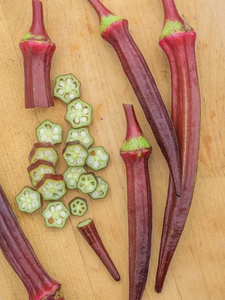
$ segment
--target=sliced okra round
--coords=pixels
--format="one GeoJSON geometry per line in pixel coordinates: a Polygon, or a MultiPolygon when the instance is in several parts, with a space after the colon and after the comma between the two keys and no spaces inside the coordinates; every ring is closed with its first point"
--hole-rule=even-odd
{"type": "Polygon", "coordinates": [[[36,187],[38,191],[42,196],[43,200],[58,200],[62,198],[66,193],[66,188],[65,183],[63,179],[63,175],[57,175],[49,174],[45,174],[42,180],[38,183],[36,187]]]}
{"type": "Polygon", "coordinates": [[[67,144],[63,151],[63,155],[62,155],[66,162],[68,166],[75,166],[79,167],[80,166],[84,166],[85,164],[88,153],[84,146],[78,141],[73,141],[75,142],[71,142],[67,143],[67,144]]]}
{"type": "Polygon", "coordinates": [[[78,183],[78,187],[83,193],[88,194],[94,192],[97,186],[97,181],[95,176],[94,173],[85,173],[87,174],[82,174],[79,178],[78,183]]]}
{"type": "Polygon", "coordinates": [[[88,128],[83,128],[75,129],[71,128],[68,132],[67,138],[65,142],[66,143],[73,141],[79,141],[87,148],[89,148],[94,142],[94,140],[90,134],[88,128]]]}
{"type": "Polygon", "coordinates": [[[51,144],[55,144],[63,142],[62,141],[62,127],[60,124],[54,123],[53,123],[49,120],[45,120],[40,126],[36,128],[36,132],[37,140],[40,142],[50,142],[51,144]]]}
{"type": "Polygon", "coordinates": [[[87,204],[85,199],[77,197],[69,203],[70,209],[71,214],[76,216],[80,216],[80,217],[84,215],[86,212],[88,208],[87,204]]]}
{"type": "Polygon", "coordinates": [[[67,219],[70,215],[70,213],[69,211],[61,201],[56,201],[58,202],[52,202],[47,205],[45,209],[45,210],[42,211],[42,215],[44,218],[46,227],[50,227],[63,228],[65,224],[67,219]]]}
{"type": "Polygon", "coordinates": [[[36,187],[37,183],[42,179],[45,174],[55,174],[55,169],[53,163],[43,160],[37,160],[36,162],[30,165],[27,169],[33,186],[36,187]]]}
{"type": "Polygon", "coordinates": [[[56,83],[54,89],[54,96],[60,99],[65,103],[68,104],[73,100],[80,97],[80,82],[73,74],[69,73],[69,74],[56,77],[56,83]]]}
{"type": "Polygon", "coordinates": [[[17,203],[19,211],[23,212],[30,213],[30,214],[34,212],[40,208],[42,204],[41,201],[41,197],[40,193],[33,189],[29,187],[24,187],[22,191],[15,197],[15,199],[17,203]]]}
{"type": "Polygon", "coordinates": [[[64,172],[63,177],[68,189],[76,189],[77,187],[78,181],[81,174],[87,173],[86,169],[82,167],[68,167],[68,169],[64,172]]]}
{"type": "Polygon", "coordinates": [[[90,124],[92,115],[92,106],[89,104],[85,102],[80,99],[79,99],[72,101],[67,107],[67,112],[65,116],[65,119],[70,123],[73,128],[78,128],[87,126],[90,124]]]}
{"type": "Polygon", "coordinates": [[[35,163],[38,160],[43,160],[47,161],[52,162],[55,167],[58,160],[58,156],[57,152],[53,147],[51,143],[35,143],[29,155],[29,160],[31,164],[35,163]]]}
{"type": "Polygon", "coordinates": [[[96,170],[96,171],[104,168],[107,167],[109,158],[109,154],[107,153],[103,147],[99,146],[99,147],[88,148],[88,153],[89,154],[86,161],[86,164],[94,170],[96,170]]]}
{"type": "Polygon", "coordinates": [[[98,182],[96,190],[92,193],[88,194],[90,195],[92,199],[97,200],[97,199],[101,199],[105,198],[108,191],[109,186],[108,183],[99,176],[97,178],[97,184],[98,182]]]}

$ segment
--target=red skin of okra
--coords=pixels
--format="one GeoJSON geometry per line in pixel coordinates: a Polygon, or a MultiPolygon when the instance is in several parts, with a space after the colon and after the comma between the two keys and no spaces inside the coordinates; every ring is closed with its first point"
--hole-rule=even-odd
{"type": "MultiPolygon", "coordinates": [[[[198,78],[195,51],[195,46],[196,34],[193,29],[189,26],[187,31],[179,32],[167,36],[160,40],[160,45],[168,57],[170,65],[172,81],[172,118],[178,139],[181,157],[183,190],[180,198],[176,197],[171,177],[170,180],[165,211],[158,266],[155,288],[157,292],[161,292],[169,266],[182,234],[190,208],[193,196],[195,183],[197,174],[197,170],[199,147],[200,125],[200,94],[198,82],[198,78]]],[[[170,0],[163,0],[165,16],[165,23],[167,20],[178,21],[184,24],[177,11],[174,2],[170,0]]]]}
{"type": "Polygon", "coordinates": [[[101,260],[115,281],[120,281],[120,276],[107,251],[104,246],[96,228],[93,219],[91,222],[86,225],[82,227],[77,227],[77,228],[82,235],[101,260]]]}
{"type": "Polygon", "coordinates": [[[19,45],[23,55],[24,63],[25,91],[25,108],[33,108],[37,107],[44,108],[54,106],[53,93],[51,88],[50,73],[51,67],[52,57],[55,51],[56,47],[54,43],[52,43],[45,29],[43,18],[43,14],[42,3],[38,0],[32,0],[33,8],[33,22],[28,34],[20,43],[19,45]]]}
{"type": "Polygon", "coordinates": [[[40,159],[38,160],[34,163],[29,166],[28,167],[27,169],[28,173],[29,173],[40,166],[40,165],[44,165],[47,166],[55,168],[54,167],[54,166],[52,162],[50,162],[43,160],[40,159]]]}
{"type": "MultiPolygon", "coordinates": [[[[142,148],[137,150],[127,151],[121,150],[120,154],[126,166],[127,182],[127,198],[128,220],[129,244],[129,300],[141,300],[146,285],[148,273],[150,257],[151,247],[152,223],[152,203],[150,181],[148,163],[149,158],[152,151],[151,147],[147,148],[142,148]]],[[[126,141],[128,141],[132,138],[137,138],[144,135],[143,134],[137,122],[132,105],[124,105],[127,121],[127,130],[126,141]]]]}
{"type": "MultiPolygon", "coordinates": [[[[112,23],[101,33],[102,37],[112,45],[116,52],[126,75],[134,91],[145,114],[147,120],[152,129],[157,142],[166,160],[173,178],[177,195],[180,196],[182,188],[181,175],[181,167],[178,143],[174,127],[164,104],[161,96],[151,72],[141,52],[129,32],[127,20],[122,19],[112,23]]],[[[96,11],[100,20],[104,17],[115,16],[98,0],[88,0],[96,11]]]]}
{"type": "Polygon", "coordinates": [[[41,180],[37,183],[36,188],[37,189],[38,189],[46,182],[44,181],[51,179],[49,180],[59,181],[63,181],[63,175],[59,174],[60,175],[54,174],[45,174],[41,180]]]}
{"type": "Polygon", "coordinates": [[[0,247],[6,259],[23,283],[29,295],[29,300],[64,300],[60,283],[51,278],[40,263],[31,245],[22,230],[12,210],[2,187],[0,185],[0,247]]]}

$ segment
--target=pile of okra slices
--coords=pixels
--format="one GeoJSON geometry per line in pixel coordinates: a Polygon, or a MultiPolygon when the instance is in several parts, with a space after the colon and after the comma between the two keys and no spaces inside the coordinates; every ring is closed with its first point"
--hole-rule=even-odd
{"type": "Polygon", "coordinates": [[[67,170],[62,174],[57,174],[55,169],[58,159],[58,154],[53,144],[62,143],[62,126],[46,119],[40,126],[36,128],[37,143],[35,143],[29,155],[30,166],[27,168],[30,178],[33,187],[26,186],[22,190],[15,198],[20,212],[32,213],[39,209],[42,205],[42,200],[49,201],[46,207],[42,212],[46,227],[63,228],[67,219],[71,214],[77,216],[83,216],[87,210],[87,203],[85,199],[77,197],[70,201],[69,206],[69,210],[60,200],[66,193],[68,189],[78,189],[84,193],[89,195],[92,199],[101,199],[105,198],[109,187],[107,182],[99,176],[96,177],[93,172],[88,172],[85,168],[85,164],[95,171],[100,170],[108,166],[109,155],[103,147],[91,147],[94,142],[87,127],[90,124],[92,116],[92,106],[80,99],[80,81],[72,74],[71,74],[56,77],[56,83],[54,89],[54,96],[60,99],[67,104],[67,110],[65,118],[73,127],[69,129],[65,143],[66,144],[62,155],[68,166],[67,170]]]}

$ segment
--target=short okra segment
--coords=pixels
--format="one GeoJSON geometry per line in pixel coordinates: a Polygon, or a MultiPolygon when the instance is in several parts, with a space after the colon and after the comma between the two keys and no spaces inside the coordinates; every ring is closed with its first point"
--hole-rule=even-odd
{"type": "Polygon", "coordinates": [[[44,201],[45,200],[58,200],[62,198],[66,193],[66,188],[64,180],[62,175],[59,175],[45,174],[42,180],[37,184],[37,188],[38,192],[42,195],[44,201]]]}
{"type": "Polygon", "coordinates": [[[72,166],[81,167],[85,165],[86,159],[88,155],[88,153],[84,146],[78,141],[73,141],[75,142],[71,142],[67,143],[67,144],[63,151],[63,157],[65,160],[68,166],[72,166]]]}
{"type": "Polygon", "coordinates": [[[55,167],[58,160],[58,156],[57,151],[53,148],[52,144],[48,142],[49,143],[35,143],[29,155],[29,160],[31,164],[35,163],[38,160],[43,160],[47,161],[52,162],[55,167]]]}
{"type": "Polygon", "coordinates": [[[73,100],[80,97],[80,82],[73,74],[69,73],[69,74],[56,77],[56,83],[54,89],[54,96],[60,99],[67,104],[68,104],[73,100]]]}
{"type": "Polygon", "coordinates": [[[60,124],[54,123],[53,123],[49,120],[45,120],[40,126],[36,128],[36,132],[37,140],[40,142],[50,142],[51,144],[55,144],[63,142],[62,141],[62,127],[60,124]]]}
{"type": "Polygon", "coordinates": [[[103,147],[99,146],[100,147],[95,147],[88,149],[88,154],[89,154],[87,159],[86,164],[94,170],[96,170],[96,171],[104,168],[107,167],[109,158],[109,154],[107,153],[103,147]]]}
{"type": "Polygon", "coordinates": [[[56,202],[52,202],[47,205],[45,209],[45,210],[42,211],[42,215],[44,218],[46,227],[50,227],[63,228],[65,225],[67,219],[70,215],[70,213],[69,211],[60,200],[56,202]]]}
{"type": "Polygon", "coordinates": [[[79,216],[81,217],[82,216],[85,214],[88,208],[87,204],[85,199],[77,197],[78,198],[76,198],[70,202],[70,211],[72,215],[79,216]]]}
{"type": "Polygon", "coordinates": [[[15,197],[15,199],[17,203],[19,211],[24,212],[30,213],[30,214],[34,212],[40,208],[42,204],[41,202],[41,198],[40,193],[29,187],[24,187],[22,191],[15,197]]]}
{"type": "Polygon", "coordinates": [[[73,128],[78,128],[87,126],[90,124],[92,116],[92,106],[85,102],[80,99],[73,101],[67,106],[67,112],[65,116],[65,119],[70,123],[73,128]]]}
{"type": "Polygon", "coordinates": [[[55,169],[53,164],[44,160],[37,160],[36,162],[30,165],[27,169],[33,186],[36,187],[37,183],[42,179],[45,174],[55,174],[55,169]]]}
{"type": "Polygon", "coordinates": [[[79,177],[78,186],[78,187],[83,193],[88,194],[94,192],[97,187],[97,181],[95,176],[94,173],[86,173],[88,174],[83,174],[79,177]]]}
{"type": "Polygon", "coordinates": [[[75,129],[71,128],[68,132],[67,138],[65,142],[66,143],[73,141],[79,141],[87,148],[89,148],[94,142],[94,140],[90,134],[88,128],[83,128],[75,129]]]}
{"type": "Polygon", "coordinates": [[[97,199],[101,199],[105,198],[109,187],[108,183],[99,176],[97,178],[97,186],[96,190],[92,193],[89,194],[92,199],[97,200],[97,199]]]}
{"type": "Polygon", "coordinates": [[[77,187],[78,181],[81,174],[87,173],[86,169],[82,167],[68,167],[68,169],[64,172],[63,177],[68,189],[76,189],[77,187]]]}

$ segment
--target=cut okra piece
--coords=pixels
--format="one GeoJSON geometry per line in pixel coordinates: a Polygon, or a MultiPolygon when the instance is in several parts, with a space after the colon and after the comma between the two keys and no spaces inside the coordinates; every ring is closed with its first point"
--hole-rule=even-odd
{"type": "Polygon", "coordinates": [[[64,172],[63,177],[68,189],[76,189],[77,187],[78,181],[81,174],[87,173],[86,169],[82,167],[68,167],[68,169],[64,172]]]}
{"type": "Polygon", "coordinates": [[[44,218],[46,227],[50,227],[63,228],[65,224],[67,219],[70,215],[70,213],[69,211],[61,201],[56,201],[58,202],[52,202],[47,205],[45,209],[45,210],[42,211],[42,215],[44,218]]]}
{"type": "Polygon", "coordinates": [[[86,161],[86,164],[94,170],[96,170],[96,171],[104,168],[107,167],[109,158],[109,154],[107,153],[103,147],[99,146],[100,147],[95,147],[88,149],[88,157],[86,161]]]}
{"type": "Polygon", "coordinates": [[[79,178],[78,183],[78,187],[83,193],[88,194],[94,192],[97,186],[97,181],[95,176],[94,173],[85,173],[87,174],[82,174],[79,178]]]}
{"type": "Polygon", "coordinates": [[[87,148],[89,148],[94,142],[94,140],[90,134],[88,128],[83,128],[75,129],[71,128],[68,132],[67,138],[65,142],[66,143],[73,141],[79,141],[87,148]]]}
{"type": "Polygon", "coordinates": [[[36,128],[36,132],[37,140],[40,142],[50,142],[51,144],[55,144],[63,142],[62,141],[62,127],[60,124],[54,123],[53,123],[49,120],[45,120],[40,126],[36,128]]]}
{"type": "Polygon", "coordinates": [[[37,160],[36,162],[30,165],[27,169],[33,186],[36,187],[37,183],[42,179],[45,174],[55,174],[55,169],[53,163],[43,160],[37,160]]]}
{"type": "Polygon", "coordinates": [[[42,160],[48,161],[53,163],[53,164],[55,167],[58,160],[58,156],[57,152],[53,147],[51,143],[35,143],[29,155],[29,160],[31,164],[35,163],[36,161],[41,159],[42,160]]]}
{"type": "Polygon", "coordinates": [[[78,128],[87,126],[90,124],[92,115],[92,106],[89,104],[85,102],[80,99],[79,99],[72,101],[67,107],[67,112],[65,116],[65,119],[70,123],[73,128],[78,128]]]}
{"type": "Polygon", "coordinates": [[[63,175],[57,175],[49,174],[45,174],[42,180],[38,183],[36,187],[38,191],[42,196],[43,200],[58,200],[62,198],[66,193],[66,188],[65,183],[63,179],[63,175]]]}
{"type": "Polygon", "coordinates": [[[97,199],[101,199],[105,198],[109,187],[108,183],[99,176],[97,178],[97,182],[98,184],[96,190],[92,193],[88,194],[90,195],[92,199],[97,200],[97,199]]]}
{"type": "Polygon", "coordinates": [[[77,197],[69,203],[70,209],[71,214],[75,216],[80,216],[80,217],[84,215],[86,212],[88,208],[87,204],[85,200],[85,199],[77,197]]]}
{"type": "Polygon", "coordinates": [[[68,166],[72,166],[81,167],[85,165],[86,159],[88,155],[88,153],[84,146],[78,141],[73,141],[75,142],[71,142],[67,143],[67,144],[63,151],[63,155],[62,155],[66,162],[68,166]]]}
{"type": "Polygon", "coordinates": [[[29,187],[24,187],[22,191],[15,197],[15,199],[17,203],[19,211],[23,212],[30,213],[30,214],[34,212],[40,208],[42,204],[41,201],[41,197],[40,193],[33,189],[29,187]]]}
{"type": "Polygon", "coordinates": [[[65,103],[68,104],[73,100],[80,97],[80,82],[73,74],[69,73],[69,74],[56,77],[56,83],[54,89],[54,96],[60,99],[65,103]]]}

